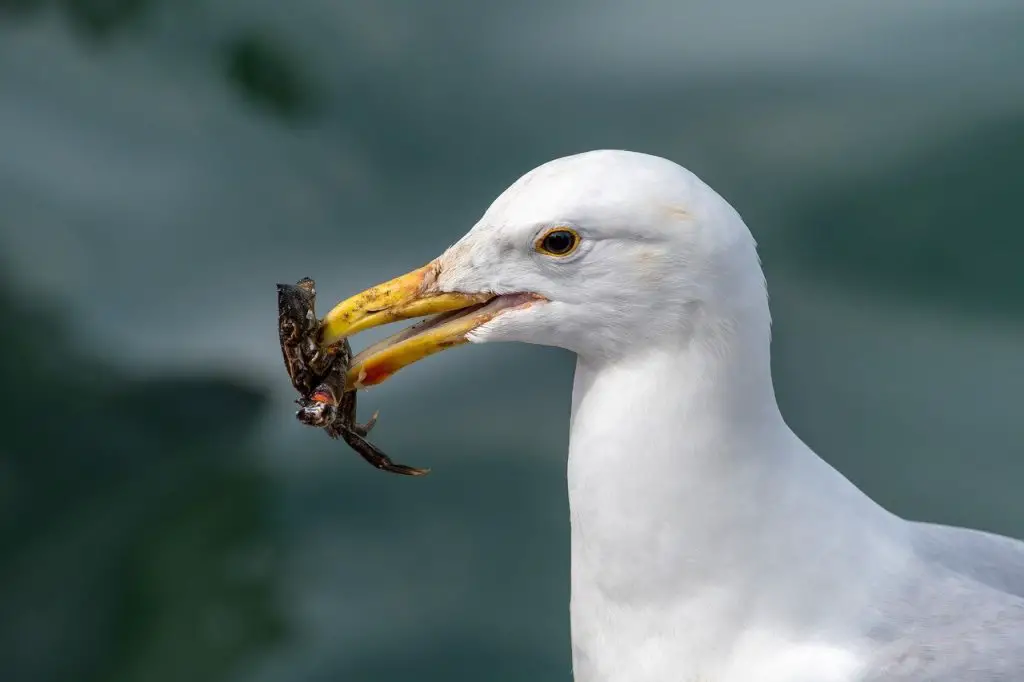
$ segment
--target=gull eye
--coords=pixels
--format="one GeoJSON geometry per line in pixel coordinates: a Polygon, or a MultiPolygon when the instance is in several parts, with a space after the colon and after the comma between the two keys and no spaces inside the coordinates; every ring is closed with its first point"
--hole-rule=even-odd
{"type": "Polygon", "coordinates": [[[550,230],[537,239],[535,243],[535,249],[539,252],[549,255],[563,257],[568,255],[575,251],[581,240],[579,234],[570,229],[561,227],[550,230]]]}

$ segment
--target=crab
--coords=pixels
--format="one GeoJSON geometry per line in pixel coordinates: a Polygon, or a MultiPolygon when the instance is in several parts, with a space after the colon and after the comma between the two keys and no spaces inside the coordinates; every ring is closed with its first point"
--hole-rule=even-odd
{"type": "Polygon", "coordinates": [[[323,349],[318,342],[321,323],[315,313],[315,282],[307,276],[294,285],[277,284],[279,338],[286,370],[294,387],[300,396],[295,402],[300,406],[295,417],[305,425],[324,429],[331,438],[342,439],[368,462],[380,470],[403,475],[419,476],[430,471],[395,463],[381,450],[366,439],[376,423],[377,412],[364,424],[356,423],[356,390],[346,390],[346,374],[352,359],[351,347],[347,339],[323,349]]]}

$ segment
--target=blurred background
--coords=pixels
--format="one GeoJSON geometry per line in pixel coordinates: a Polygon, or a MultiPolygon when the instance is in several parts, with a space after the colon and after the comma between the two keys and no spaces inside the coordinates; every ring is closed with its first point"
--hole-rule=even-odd
{"type": "Polygon", "coordinates": [[[1024,284],[1020,197],[1024,182],[1024,7],[1019,0],[682,1],[536,0],[490,3],[451,0],[0,0],[0,678],[12,682],[569,680],[568,528],[564,473],[573,357],[556,349],[494,344],[436,356],[361,396],[361,418],[381,409],[375,440],[399,462],[434,468],[425,480],[379,474],[341,444],[297,424],[277,345],[274,284],[315,276],[322,306],[430,260],[464,233],[502,190],[525,171],[551,158],[593,148],[627,148],[670,157],[696,172],[739,208],[760,242],[773,302],[777,389],[787,419],[809,444],[874,497],[902,515],[1024,536],[1024,342],[1024,284]]]}

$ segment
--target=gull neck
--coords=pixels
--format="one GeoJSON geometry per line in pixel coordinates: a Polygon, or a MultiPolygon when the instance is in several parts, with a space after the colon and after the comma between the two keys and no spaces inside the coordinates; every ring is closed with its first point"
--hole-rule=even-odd
{"type": "Polygon", "coordinates": [[[643,660],[682,657],[669,672],[691,664],[695,675],[715,670],[716,661],[763,623],[771,623],[774,635],[843,637],[844,624],[832,621],[829,613],[857,608],[869,591],[881,588],[892,565],[905,561],[899,520],[882,509],[802,443],[783,421],[772,389],[766,310],[747,324],[725,325],[736,333],[714,338],[693,339],[674,348],[651,346],[612,360],[578,359],[574,383],[567,477],[571,519],[572,619],[574,662],[578,681],[633,679],[604,674],[652,647],[643,660]],[[821,600],[807,600],[808,591],[821,594],[821,600]],[[860,560],[864,556],[878,557],[871,566],[860,560]]]}

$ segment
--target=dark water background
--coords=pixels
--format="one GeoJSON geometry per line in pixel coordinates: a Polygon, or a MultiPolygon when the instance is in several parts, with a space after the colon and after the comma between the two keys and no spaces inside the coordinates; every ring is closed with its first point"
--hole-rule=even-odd
{"type": "Polygon", "coordinates": [[[1024,7],[1018,1],[700,2],[555,0],[495,3],[344,0],[0,0],[0,679],[13,682],[569,680],[567,514],[563,476],[572,357],[558,350],[520,346],[471,347],[432,358],[362,398],[363,412],[383,411],[375,439],[398,460],[435,469],[426,480],[379,475],[343,447],[294,423],[274,335],[274,283],[313,275],[326,304],[427,261],[466,231],[495,196],[520,174],[551,157],[615,146],[667,156],[694,170],[738,207],[759,240],[772,293],[777,387],[788,420],[810,445],[880,501],[901,514],[1024,536],[1024,285],[1021,199],[1024,178],[1024,7]]]}

